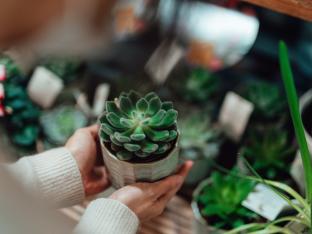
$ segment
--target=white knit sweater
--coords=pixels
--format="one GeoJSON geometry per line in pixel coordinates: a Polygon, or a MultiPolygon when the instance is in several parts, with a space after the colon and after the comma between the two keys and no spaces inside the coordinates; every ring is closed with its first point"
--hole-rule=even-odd
{"type": "MultiPolygon", "coordinates": [[[[21,159],[16,163],[9,166],[9,169],[21,184],[25,188],[34,194],[48,206],[61,207],[76,205],[83,201],[84,197],[84,192],[80,173],[76,163],[69,151],[64,148],[59,148],[39,154],[35,156],[25,157],[21,159]]],[[[111,234],[133,234],[137,232],[139,221],[135,214],[129,208],[117,201],[109,199],[100,198],[92,202],[87,209],[80,222],[75,229],[74,233],[111,234]]],[[[0,206],[1,204],[1,195],[0,197],[0,206]]],[[[1,219],[1,210],[0,217],[1,219]]]]}

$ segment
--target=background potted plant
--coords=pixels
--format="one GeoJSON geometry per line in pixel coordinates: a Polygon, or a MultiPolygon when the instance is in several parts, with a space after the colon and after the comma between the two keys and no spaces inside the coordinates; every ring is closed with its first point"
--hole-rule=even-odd
{"type": "Polygon", "coordinates": [[[208,115],[205,111],[195,111],[181,119],[180,118],[179,125],[180,136],[179,140],[180,154],[183,159],[191,160],[195,161],[190,172],[185,181],[185,183],[189,185],[193,185],[198,183],[205,178],[206,178],[211,168],[212,162],[218,154],[221,142],[220,131],[215,127],[213,127],[210,119],[208,115]]]}
{"type": "Polygon", "coordinates": [[[195,218],[195,233],[199,234],[204,233],[219,234],[248,223],[252,223],[260,217],[240,204],[246,199],[248,195],[253,189],[255,185],[255,181],[248,180],[243,178],[239,178],[230,174],[225,175],[215,171],[210,178],[201,182],[194,192],[193,196],[192,207],[195,218]]]}
{"type": "Polygon", "coordinates": [[[153,92],[149,93],[143,97],[131,90],[129,93],[121,93],[120,96],[113,101],[107,101],[105,113],[100,118],[101,127],[99,132],[104,160],[106,164],[111,177],[112,184],[117,188],[138,181],[145,181],[152,182],[168,176],[176,170],[179,159],[177,144],[178,137],[177,120],[178,111],[174,110],[172,102],[162,102],[158,96],[153,92]]]}
{"type": "MultiPolygon", "coordinates": [[[[288,136],[288,132],[280,128],[276,127],[274,128],[266,128],[261,130],[255,128],[250,130],[246,138],[245,142],[242,147],[240,151],[240,155],[241,155],[250,162],[251,166],[263,177],[268,179],[279,180],[279,181],[284,180],[285,182],[290,180],[290,167],[293,160],[294,160],[295,150],[294,146],[292,145],[288,136]]],[[[242,161],[240,156],[238,163],[241,167],[244,167],[244,163],[242,161]]]]}

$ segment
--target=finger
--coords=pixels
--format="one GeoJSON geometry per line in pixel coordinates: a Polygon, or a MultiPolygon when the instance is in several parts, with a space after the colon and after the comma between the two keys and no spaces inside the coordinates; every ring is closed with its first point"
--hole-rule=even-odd
{"type": "Polygon", "coordinates": [[[109,187],[110,183],[108,179],[108,175],[105,167],[101,166],[102,167],[97,167],[95,168],[90,176],[88,183],[87,181],[86,195],[88,196],[97,194],[109,187]]]}
{"type": "Polygon", "coordinates": [[[94,139],[97,139],[98,135],[98,133],[100,126],[98,124],[94,124],[94,125],[87,127],[84,129],[88,130],[94,139]]]}
{"type": "Polygon", "coordinates": [[[161,181],[154,183],[152,187],[153,192],[158,198],[166,194],[172,190],[180,188],[184,181],[193,164],[193,162],[191,161],[186,161],[182,166],[176,175],[171,176],[161,181]]]}

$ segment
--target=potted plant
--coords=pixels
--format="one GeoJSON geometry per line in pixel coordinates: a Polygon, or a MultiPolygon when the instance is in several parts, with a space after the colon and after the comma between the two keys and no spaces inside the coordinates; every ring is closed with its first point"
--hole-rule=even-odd
{"type": "MultiPolygon", "coordinates": [[[[251,166],[263,177],[267,179],[280,180],[284,180],[289,182],[290,176],[290,167],[295,155],[295,148],[291,143],[289,139],[287,131],[277,127],[275,128],[266,128],[261,130],[257,129],[251,129],[247,135],[246,140],[241,149],[240,152],[241,155],[250,162],[251,166]]],[[[244,163],[240,160],[238,162],[242,169],[244,167],[244,163]]]]}
{"type": "MultiPolygon", "coordinates": [[[[299,149],[303,165],[305,189],[305,196],[302,196],[289,186],[283,183],[269,180],[265,180],[260,177],[256,178],[250,178],[251,180],[263,182],[269,186],[282,198],[297,212],[293,215],[287,216],[266,224],[254,224],[242,226],[228,233],[229,234],[235,234],[244,231],[248,233],[249,229],[253,228],[254,233],[270,233],[293,234],[307,234],[312,232],[311,214],[312,194],[312,162],[306,138],[303,124],[299,110],[299,104],[297,96],[292,73],[288,57],[287,47],[284,42],[280,42],[279,49],[279,56],[282,76],[285,88],[292,119],[297,141],[298,141],[299,149]],[[289,223],[283,227],[277,226],[285,223],[285,221],[289,223]]],[[[256,175],[256,172],[250,167],[250,168],[256,175]]]]}
{"type": "Polygon", "coordinates": [[[172,81],[172,86],[181,97],[187,101],[196,102],[202,103],[210,99],[215,96],[218,91],[220,87],[220,82],[219,77],[205,69],[201,68],[192,68],[190,69],[185,69],[182,71],[176,71],[176,73],[172,75],[172,77],[179,76],[185,76],[184,73],[188,74],[183,81],[174,79],[172,81]]]}
{"type": "Polygon", "coordinates": [[[212,126],[211,120],[206,112],[196,111],[180,119],[179,124],[180,135],[179,142],[180,150],[180,154],[183,159],[192,160],[195,162],[185,181],[185,183],[189,185],[193,185],[198,183],[206,177],[210,171],[212,162],[218,154],[221,142],[220,133],[217,128],[212,126]]]}
{"type": "Polygon", "coordinates": [[[259,219],[258,215],[244,207],[241,204],[247,197],[249,193],[253,190],[256,182],[247,179],[239,178],[230,174],[224,175],[219,172],[214,172],[209,179],[207,179],[200,183],[194,192],[193,196],[192,207],[195,218],[195,233],[201,234],[202,233],[221,234],[232,229],[259,219]]]}
{"type": "Polygon", "coordinates": [[[117,188],[139,181],[152,182],[165,177],[175,172],[179,159],[179,155],[177,146],[178,140],[177,118],[178,112],[174,110],[172,102],[162,102],[158,96],[153,92],[149,93],[143,97],[134,91],[127,93],[121,93],[120,96],[113,101],[107,101],[105,112],[99,119],[101,126],[99,134],[102,148],[103,157],[110,175],[113,186],[117,188]]]}
{"type": "Polygon", "coordinates": [[[51,111],[47,111],[42,114],[40,118],[40,123],[42,127],[43,132],[47,138],[50,143],[56,146],[60,146],[65,144],[69,137],[78,129],[86,126],[88,122],[87,117],[83,113],[73,106],[65,105],[67,106],[61,106],[51,111]]]}
{"type": "Polygon", "coordinates": [[[270,122],[274,121],[276,125],[276,120],[279,120],[284,117],[286,110],[286,103],[284,99],[278,86],[274,84],[265,81],[255,80],[250,80],[244,84],[244,86],[241,91],[243,97],[249,101],[254,104],[254,110],[252,118],[256,122],[270,122]]]}

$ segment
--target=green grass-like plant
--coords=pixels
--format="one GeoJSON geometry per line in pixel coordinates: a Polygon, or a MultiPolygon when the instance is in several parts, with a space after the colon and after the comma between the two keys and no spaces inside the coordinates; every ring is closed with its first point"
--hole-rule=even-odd
{"type": "Polygon", "coordinates": [[[100,135],[103,142],[108,145],[118,159],[122,160],[129,161],[135,158],[138,159],[149,160],[158,155],[162,155],[166,153],[174,147],[178,136],[177,127],[177,120],[178,112],[173,107],[173,102],[162,102],[156,93],[153,92],[149,93],[143,97],[134,91],[130,91],[129,93],[122,93],[118,98],[113,101],[107,101],[105,113],[100,119],[101,127],[100,135]]]}
{"type": "Polygon", "coordinates": [[[234,228],[244,225],[248,221],[250,222],[258,217],[255,213],[249,210],[241,205],[242,201],[245,200],[248,195],[253,189],[256,183],[253,181],[235,177],[230,174],[224,175],[218,172],[214,172],[211,177],[211,183],[204,187],[199,194],[195,199],[200,207],[200,211],[203,217],[207,219],[209,223],[212,223],[215,228],[228,230],[234,228]]]}

